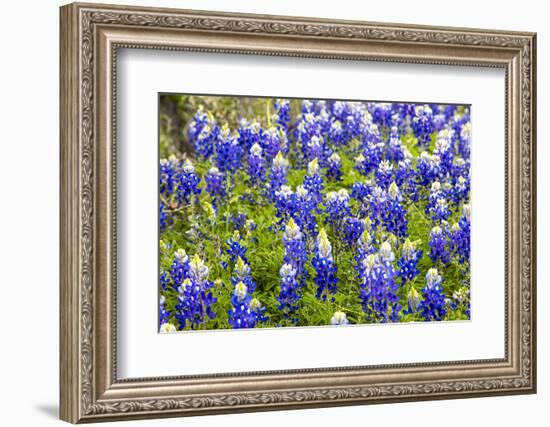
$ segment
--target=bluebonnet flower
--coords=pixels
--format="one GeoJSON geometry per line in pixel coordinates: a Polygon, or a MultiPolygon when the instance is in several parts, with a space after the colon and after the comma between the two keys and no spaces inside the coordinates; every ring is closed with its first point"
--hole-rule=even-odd
{"type": "Polygon", "coordinates": [[[461,157],[455,157],[451,171],[451,175],[456,179],[460,176],[467,177],[469,177],[470,173],[469,172],[469,162],[467,162],[461,157]]]}
{"type": "Polygon", "coordinates": [[[226,240],[227,247],[226,252],[229,256],[232,263],[236,262],[238,258],[242,258],[243,261],[247,262],[246,253],[248,248],[242,244],[241,237],[239,231],[235,230],[232,236],[226,240]]]}
{"type": "Polygon", "coordinates": [[[440,160],[440,165],[443,175],[450,171],[453,165],[454,155],[454,148],[452,142],[453,131],[448,129],[444,129],[438,133],[435,145],[434,154],[438,156],[440,160]]]}
{"type": "Polygon", "coordinates": [[[416,180],[416,172],[412,164],[410,157],[412,157],[408,151],[409,150],[405,150],[405,160],[398,162],[397,168],[395,172],[395,181],[398,186],[401,190],[403,194],[407,195],[413,202],[418,200],[418,186],[416,180]]]}
{"type": "Polygon", "coordinates": [[[462,309],[466,315],[469,320],[470,318],[470,291],[468,287],[464,286],[455,291],[453,294],[449,304],[452,310],[462,309]]]}
{"type": "Polygon", "coordinates": [[[214,119],[212,115],[207,114],[201,106],[196,112],[189,126],[188,131],[188,135],[190,143],[194,143],[198,135],[207,124],[211,123],[214,119]]]}
{"type": "Polygon", "coordinates": [[[165,206],[162,200],[159,204],[159,221],[160,231],[164,231],[166,228],[170,220],[170,217],[168,213],[165,209],[165,206]]]}
{"type": "Polygon", "coordinates": [[[411,287],[407,295],[407,308],[408,309],[404,310],[404,314],[411,314],[416,313],[419,307],[420,303],[420,297],[417,291],[414,287],[411,287]]]}
{"type": "Polygon", "coordinates": [[[322,159],[324,152],[324,142],[321,136],[313,135],[310,140],[304,143],[302,147],[303,149],[304,158],[309,162],[315,159],[322,159]]]}
{"type": "Polygon", "coordinates": [[[235,264],[234,272],[234,276],[231,277],[231,283],[235,286],[240,282],[244,283],[247,287],[247,291],[251,294],[256,290],[256,284],[252,277],[250,268],[248,264],[239,256],[235,264]]]}
{"type": "Polygon", "coordinates": [[[386,191],[378,186],[373,187],[373,188],[368,201],[368,206],[369,214],[370,218],[375,226],[378,226],[385,217],[388,206],[388,195],[386,191]]]}
{"type": "Polygon", "coordinates": [[[314,278],[314,282],[317,286],[316,297],[325,301],[330,294],[332,294],[331,300],[334,301],[334,295],[337,291],[337,287],[338,279],[336,275],[337,270],[332,255],[332,246],[324,229],[322,227],[316,239],[315,254],[312,260],[312,264],[316,272],[316,277],[314,278]]]}
{"type": "Polygon", "coordinates": [[[215,122],[211,122],[213,123],[208,123],[203,127],[194,140],[192,140],[193,145],[198,156],[203,159],[207,159],[211,157],[214,152],[214,147],[220,133],[220,130],[218,126],[215,122]]]}
{"type": "Polygon", "coordinates": [[[434,221],[446,221],[450,215],[450,210],[446,199],[442,197],[438,197],[436,201],[434,206],[430,208],[430,213],[434,221]]]}
{"type": "Polygon", "coordinates": [[[172,195],[177,184],[177,176],[179,167],[179,163],[175,156],[171,155],[168,159],[160,159],[160,181],[159,190],[160,194],[166,197],[170,197],[172,195]]]}
{"type": "Polygon", "coordinates": [[[421,185],[426,187],[430,186],[432,182],[439,178],[441,174],[441,169],[440,160],[439,156],[435,155],[431,155],[426,151],[421,153],[417,163],[417,168],[419,180],[421,185]]]}
{"type": "Polygon", "coordinates": [[[428,245],[430,249],[430,257],[433,262],[441,262],[445,264],[450,261],[450,252],[448,247],[448,243],[446,233],[440,226],[434,226],[430,232],[429,238],[428,245]]]}
{"type": "Polygon", "coordinates": [[[345,143],[345,135],[344,130],[342,124],[338,119],[332,121],[329,131],[328,136],[331,142],[335,144],[336,145],[341,145],[345,143]]]}
{"type": "Polygon", "coordinates": [[[159,325],[162,330],[162,325],[169,322],[170,312],[171,311],[166,310],[165,306],[166,304],[166,297],[163,295],[160,296],[159,307],[159,325]]]}
{"type": "Polygon", "coordinates": [[[276,113],[276,121],[279,126],[286,132],[288,131],[290,124],[291,119],[290,114],[291,107],[290,105],[290,101],[286,99],[276,99],[274,106],[276,113]]]}
{"type": "Polygon", "coordinates": [[[265,178],[266,169],[265,168],[265,161],[262,155],[262,149],[258,143],[254,143],[251,148],[248,160],[248,172],[251,180],[253,184],[257,184],[263,182],[265,178]]]}
{"type": "Polygon", "coordinates": [[[433,119],[433,114],[431,108],[427,105],[419,105],[415,107],[414,117],[412,118],[411,125],[413,131],[418,140],[419,145],[426,147],[430,143],[431,139],[431,135],[434,130],[433,119]]]}
{"type": "Polygon", "coordinates": [[[296,271],[296,277],[299,281],[301,285],[305,284],[305,280],[307,277],[307,272],[305,265],[308,259],[305,242],[300,228],[296,223],[293,218],[290,218],[285,228],[282,239],[285,250],[284,257],[284,264],[290,264],[296,271]]]}
{"type": "Polygon", "coordinates": [[[313,137],[320,137],[322,130],[321,128],[320,117],[311,112],[306,112],[308,113],[303,113],[301,117],[297,123],[295,127],[295,138],[301,145],[303,150],[306,148],[304,148],[313,137]]]}
{"type": "Polygon", "coordinates": [[[331,319],[331,325],[348,325],[349,323],[347,316],[344,312],[340,311],[336,311],[333,315],[331,319]]]}
{"type": "Polygon", "coordinates": [[[387,194],[386,202],[382,212],[382,217],[384,225],[387,231],[394,234],[399,237],[405,237],[408,233],[408,224],[406,218],[406,211],[402,204],[402,196],[395,182],[393,182],[389,187],[387,194]]]}
{"type": "Polygon", "coordinates": [[[379,142],[366,141],[364,145],[363,152],[356,157],[355,162],[355,167],[361,174],[366,175],[377,169],[379,164],[382,159],[383,144],[379,142]]]}
{"type": "Polygon", "coordinates": [[[322,177],[319,172],[319,166],[318,159],[316,158],[309,162],[307,170],[307,174],[304,178],[304,187],[308,192],[315,205],[316,210],[318,206],[322,201],[322,192],[324,188],[324,185],[322,177]]]}
{"type": "Polygon", "coordinates": [[[379,186],[385,189],[392,183],[393,177],[393,165],[388,161],[387,160],[380,162],[376,170],[375,175],[376,181],[379,186]]]}
{"type": "Polygon", "coordinates": [[[357,244],[357,251],[355,256],[356,264],[355,268],[356,268],[358,275],[360,279],[364,280],[366,271],[364,262],[365,263],[367,256],[374,254],[376,251],[372,244],[372,239],[370,234],[366,229],[358,239],[357,244]]]}
{"type": "Polygon", "coordinates": [[[465,178],[462,176],[458,176],[454,185],[451,196],[454,203],[458,205],[460,202],[464,201],[468,198],[470,191],[470,183],[469,179],[465,178]]]}
{"type": "Polygon", "coordinates": [[[160,275],[159,280],[160,287],[162,291],[166,291],[170,282],[170,278],[168,274],[165,270],[162,270],[160,275]]]}
{"type": "Polygon", "coordinates": [[[249,123],[246,119],[241,119],[239,125],[238,132],[238,137],[239,145],[241,146],[245,153],[250,151],[252,147],[256,144],[260,144],[263,137],[263,130],[258,122],[249,123]]]}
{"type": "Polygon", "coordinates": [[[460,132],[460,136],[459,141],[458,150],[460,154],[463,158],[470,158],[471,130],[471,123],[468,119],[462,126],[460,132]]]}
{"type": "Polygon", "coordinates": [[[317,202],[311,196],[308,190],[303,186],[298,186],[296,190],[296,206],[294,214],[296,221],[302,230],[311,232],[315,229],[316,219],[313,213],[317,206],[317,202]]]}
{"type": "Polygon", "coordinates": [[[344,219],[344,224],[343,233],[344,241],[351,247],[355,246],[355,245],[362,234],[365,230],[365,222],[360,219],[352,217],[348,217],[344,219]]]}
{"type": "Polygon", "coordinates": [[[470,256],[470,204],[465,204],[462,209],[462,215],[458,223],[453,224],[451,228],[451,245],[454,251],[457,255],[460,263],[463,264],[469,262],[470,256]]]}
{"type": "Polygon", "coordinates": [[[195,329],[205,328],[205,323],[207,318],[213,318],[216,316],[212,309],[212,305],[217,302],[217,298],[213,297],[211,290],[213,283],[207,280],[209,270],[202,259],[196,254],[189,264],[189,273],[187,278],[185,278],[182,284],[178,289],[178,294],[177,303],[175,307],[175,317],[179,323],[179,329],[182,330],[186,328],[195,329]]]}
{"type": "Polygon", "coordinates": [[[184,249],[179,249],[175,251],[173,261],[170,268],[170,276],[172,283],[173,288],[177,290],[182,283],[184,279],[188,277],[190,268],[189,263],[189,258],[184,249]]]}
{"type": "Polygon", "coordinates": [[[278,308],[282,311],[285,318],[290,319],[293,323],[297,323],[298,319],[294,317],[294,313],[300,308],[301,291],[296,278],[297,272],[295,268],[291,264],[285,263],[281,268],[279,273],[281,278],[280,287],[280,291],[277,299],[279,303],[278,308]]]}
{"type": "Polygon", "coordinates": [[[284,157],[280,150],[274,159],[271,169],[270,179],[271,179],[270,185],[271,195],[270,199],[274,200],[275,193],[279,190],[281,186],[287,184],[287,171],[288,163],[284,157]]]}
{"type": "Polygon", "coordinates": [[[231,303],[232,307],[228,311],[228,319],[229,323],[234,329],[249,328],[255,327],[256,321],[256,316],[250,306],[251,298],[249,291],[245,283],[239,281],[235,286],[231,296],[231,303]]]}
{"type": "Polygon", "coordinates": [[[238,230],[242,229],[245,225],[248,218],[246,213],[240,212],[234,212],[230,214],[228,219],[231,224],[233,224],[234,228],[238,230]]]}
{"type": "Polygon", "coordinates": [[[372,181],[368,181],[363,182],[359,181],[352,184],[351,189],[351,197],[359,202],[363,204],[367,204],[372,193],[373,189],[372,181]]]}
{"type": "Polygon", "coordinates": [[[240,167],[242,152],[241,146],[239,143],[238,136],[232,136],[227,123],[220,132],[215,150],[215,162],[220,171],[224,172],[234,172],[240,167]]]}
{"type": "Polygon", "coordinates": [[[432,183],[428,197],[427,203],[425,209],[425,213],[428,214],[436,207],[438,199],[445,199],[445,194],[443,191],[440,181],[437,180],[432,183]]]}
{"type": "Polygon", "coordinates": [[[203,159],[208,159],[214,152],[214,147],[218,138],[219,132],[219,128],[212,115],[208,112],[205,116],[202,112],[198,112],[190,126],[188,135],[190,141],[194,148],[196,155],[203,159]]]}
{"type": "Polygon", "coordinates": [[[252,298],[250,302],[250,307],[255,316],[256,320],[256,324],[267,321],[268,320],[268,316],[266,314],[266,307],[262,305],[258,298],[252,298]]]}
{"type": "Polygon", "coordinates": [[[419,303],[418,310],[423,317],[425,321],[438,321],[442,320],[446,314],[445,301],[445,296],[441,287],[442,279],[437,270],[438,269],[432,268],[428,270],[426,277],[426,282],[425,286],[422,290],[422,292],[424,299],[419,303]]]}
{"type": "Polygon", "coordinates": [[[280,224],[288,221],[288,219],[292,217],[296,217],[298,207],[298,203],[296,194],[292,191],[290,187],[286,185],[282,185],[279,190],[275,191],[275,202],[276,214],[279,219],[280,224]]]}
{"type": "Polygon", "coordinates": [[[189,203],[192,197],[200,194],[201,190],[199,187],[200,180],[199,176],[195,173],[195,169],[193,165],[189,159],[187,159],[184,164],[181,173],[180,172],[178,182],[177,193],[176,197],[179,203],[189,203]]]}
{"type": "Polygon", "coordinates": [[[288,149],[287,139],[286,134],[276,127],[272,126],[263,133],[263,138],[261,142],[262,147],[267,160],[271,161],[273,159],[280,153],[286,153],[288,149]]]}
{"type": "Polygon", "coordinates": [[[405,158],[404,148],[403,148],[399,134],[398,128],[394,126],[391,129],[387,145],[386,152],[386,160],[393,162],[398,162],[404,160],[405,158]]]}
{"type": "Polygon", "coordinates": [[[327,215],[327,222],[334,224],[342,220],[351,213],[349,204],[350,198],[348,191],[345,189],[341,189],[338,191],[334,191],[327,193],[325,202],[325,206],[327,215]]]}
{"type": "Polygon", "coordinates": [[[342,165],[340,157],[337,153],[333,153],[327,160],[327,170],[326,175],[328,179],[335,181],[341,181],[342,177],[342,173],[341,169],[342,165]]]}
{"type": "Polygon", "coordinates": [[[393,264],[395,257],[388,242],[383,242],[377,255],[368,255],[365,259],[363,265],[364,271],[360,276],[364,278],[360,288],[360,297],[363,310],[370,321],[387,322],[395,322],[399,321],[401,307],[398,302],[397,292],[400,286],[395,282],[396,274],[393,264]]]}
{"type": "Polygon", "coordinates": [[[373,122],[380,126],[390,127],[392,120],[392,103],[369,103],[368,105],[371,116],[373,122]]]}
{"type": "Polygon", "coordinates": [[[226,193],[226,188],[225,183],[224,176],[217,167],[211,167],[204,177],[206,184],[206,190],[214,201],[215,202],[219,201],[226,193]]]}
{"type": "Polygon", "coordinates": [[[418,264],[422,256],[422,252],[420,249],[416,249],[415,244],[408,239],[406,239],[402,249],[402,257],[398,260],[397,264],[399,269],[399,276],[401,277],[403,286],[407,281],[413,281],[419,273],[418,264]]]}

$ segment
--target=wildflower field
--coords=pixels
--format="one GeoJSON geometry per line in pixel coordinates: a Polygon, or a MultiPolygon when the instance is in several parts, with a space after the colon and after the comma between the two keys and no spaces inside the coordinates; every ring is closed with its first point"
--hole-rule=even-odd
{"type": "Polygon", "coordinates": [[[160,331],[336,325],[421,321],[466,320],[470,318],[470,115],[469,106],[401,103],[173,95],[160,95],[159,241],[159,321],[160,331]]]}

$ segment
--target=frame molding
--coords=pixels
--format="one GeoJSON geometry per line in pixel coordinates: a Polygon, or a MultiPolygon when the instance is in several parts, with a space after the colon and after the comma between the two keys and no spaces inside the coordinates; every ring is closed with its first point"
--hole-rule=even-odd
{"type": "Polygon", "coordinates": [[[61,138],[60,265],[60,418],[73,423],[94,421],[329,406],[536,392],[536,85],[536,34],[530,33],[314,19],[75,3],[60,8],[60,134],[61,138]],[[118,380],[116,374],[116,172],[115,142],[116,128],[116,52],[118,48],[142,48],[340,59],[500,67],[506,69],[506,249],[506,330],[505,359],[287,371],[166,378],[118,380]]]}

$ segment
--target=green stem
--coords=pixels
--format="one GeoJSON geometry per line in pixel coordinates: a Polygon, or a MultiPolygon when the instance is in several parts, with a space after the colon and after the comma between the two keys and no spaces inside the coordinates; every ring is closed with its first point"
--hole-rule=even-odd
{"type": "Polygon", "coordinates": [[[266,115],[267,123],[268,127],[271,127],[271,116],[270,112],[271,108],[270,101],[269,99],[266,99],[266,115]]]}

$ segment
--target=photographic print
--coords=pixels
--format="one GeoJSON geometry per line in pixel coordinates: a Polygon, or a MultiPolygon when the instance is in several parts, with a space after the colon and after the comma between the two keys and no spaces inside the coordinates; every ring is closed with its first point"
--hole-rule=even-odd
{"type": "Polygon", "coordinates": [[[197,330],[364,324],[396,322],[468,320],[470,316],[470,106],[337,100],[163,94],[159,96],[160,159],[159,174],[159,252],[160,272],[159,323],[161,332],[197,330]]]}

